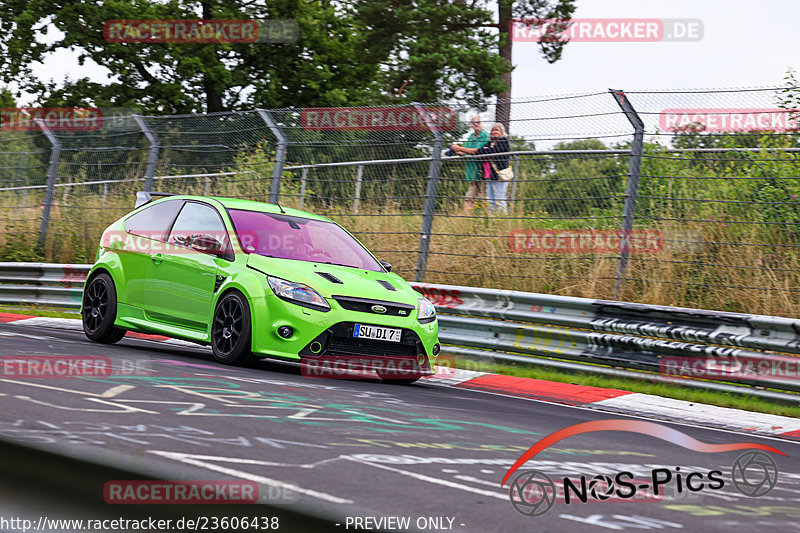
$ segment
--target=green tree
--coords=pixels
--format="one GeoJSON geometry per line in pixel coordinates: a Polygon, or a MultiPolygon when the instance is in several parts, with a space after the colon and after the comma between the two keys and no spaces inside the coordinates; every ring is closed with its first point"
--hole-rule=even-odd
{"type": "Polygon", "coordinates": [[[555,21],[561,21],[565,24],[551,24],[547,31],[553,35],[553,39],[544,39],[539,42],[540,52],[547,62],[552,64],[560,59],[566,42],[556,33],[564,28],[575,10],[575,0],[497,0],[497,4],[499,36],[499,55],[505,63],[505,72],[502,78],[505,88],[498,94],[497,121],[503,123],[509,131],[510,121],[512,80],[511,73],[513,69],[512,54],[512,40],[509,34],[510,25],[515,18],[531,21],[544,20],[555,21]]]}
{"type": "Polygon", "coordinates": [[[6,37],[0,44],[5,61],[0,67],[0,81],[15,81],[23,92],[35,95],[40,105],[142,107],[146,112],[162,114],[223,111],[259,107],[270,108],[372,104],[405,101],[433,101],[455,97],[480,100],[504,90],[503,77],[512,67],[497,54],[498,38],[492,31],[491,10],[482,2],[431,0],[354,0],[346,3],[327,0],[174,0],[156,3],[145,0],[125,0],[53,2],[45,0],[7,0],[0,5],[0,29],[6,37]],[[294,19],[299,25],[299,40],[283,44],[216,43],[212,44],[141,44],[105,42],[103,24],[110,19],[294,19]],[[61,49],[75,50],[81,63],[90,60],[110,70],[109,80],[71,79],[60,81],[37,80],[30,65],[61,49]],[[60,30],[57,37],[42,38],[50,26],[60,30]]]}

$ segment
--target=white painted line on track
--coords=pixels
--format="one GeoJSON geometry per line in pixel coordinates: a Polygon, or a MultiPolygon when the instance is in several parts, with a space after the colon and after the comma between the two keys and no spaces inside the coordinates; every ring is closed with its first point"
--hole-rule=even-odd
{"type": "MultiPolygon", "coordinates": [[[[352,500],[317,491],[258,475],[229,468],[217,464],[202,460],[195,459],[193,455],[175,452],[148,450],[148,453],[156,454],[165,458],[176,460],[180,462],[239,478],[309,496],[318,499],[338,504],[354,504],[352,500]]],[[[216,461],[228,461],[227,457],[216,457],[216,461]]],[[[210,458],[214,456],[204,456],[210,458]]]]}
{"type": "Polygon", "coordinates": [[[508,495],[499,492],[489,491],[458,483],[396,468],[385,465],[362,460],[353,457],[345,456],[343,457],[348,460],[401,474],[418,480],[453,488],[486,496],[505,500],[508,499],[508,495]]]}

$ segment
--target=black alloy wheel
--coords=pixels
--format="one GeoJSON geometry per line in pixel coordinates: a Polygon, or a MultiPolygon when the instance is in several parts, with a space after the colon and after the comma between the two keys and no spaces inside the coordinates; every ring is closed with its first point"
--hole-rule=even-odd
{"type": "Polygon", "coordinates": [[[249,306],[243,295],[237,291],[232,291],[224,296],[218,303],[212,323],[211,340],[213,355],[218,362],[225,364],[238,365],[245,364],[253,360],[251,352],[251,323],[249,306]]]}
{"type": "Polygon", "coordinates": [[[92,341],[105,344],[114,344],[124,337],[126,330],[116,327],[114,323],[116,316],[117,307],[116,290],[112,279],[107,273],[100,273],[92,279],[84,290],[82,310],[82,326],[87,337],[92,341]]]}

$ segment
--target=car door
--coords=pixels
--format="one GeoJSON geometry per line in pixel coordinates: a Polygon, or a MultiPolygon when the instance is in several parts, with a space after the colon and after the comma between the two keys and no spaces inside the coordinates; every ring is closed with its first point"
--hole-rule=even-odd
{"type": "Polygon", "coordinates": [[[150,319],[200,331],[205,330],[213,314],[211,307],[214,296],[219,266],[226,266],[227,260],[220,257],[230,250],[228,235],[219,213],[210,205],[195,201],[187,201],[176,218],[161,252],[151,254],[145,287],[146,310],[150,319]],[[213,241],[218,246],[210,246],[213,241]]]}
{"type": "Polygon", "coordinates": [[[123,278],[117,290],[119,304],[142,308],[144,303],[145,283],[151,250],[154,244],[157,248],[165,238],[184,202],[183,200],[168,200],[156,203],[134,214],[125,220],[123,224],[125,235],[110,235],[111,249],[116,250],[123,274],[123,278]]]}

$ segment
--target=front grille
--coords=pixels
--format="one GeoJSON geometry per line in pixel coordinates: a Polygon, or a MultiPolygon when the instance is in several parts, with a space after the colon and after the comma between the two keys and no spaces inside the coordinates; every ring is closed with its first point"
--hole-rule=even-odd
{"type": "Polygon", "coordinates": [[[341,338],[333,337],[330,342],[327,349],[325,355],[342,355],[373,356],[416,356],[417,352],[416,347],[412,345],[363,339],[347,338],[341,338]]]}
{"type": "Polygon", "coordinates": [[[419,354],[425,354],[425,350],[417,334],[410,329],[400,328],[402,332],[400,342],[393,342],[368,339],[354,338],[353,334],[355,326],[355,322],[342,322],[332,326],[319,335],[298,354],[304,356],[374,356],[378,357],[389,356],[415,357],[419,354]],[[314,352],[311,348],[315,343],[319,343],[322,349],[314,352]]]}
{"type": "Polygon", "coordinates": [[[379,314],[389,316],[396,316],[405,317],[410,316],[415,307],[413,305],[369,299],[334,295],[333,299],[337,301],[344,309],[354,311],[373,314],[379,314]],[[375,310],[383,308],[384,312],[379,312],[375,310]]]}

